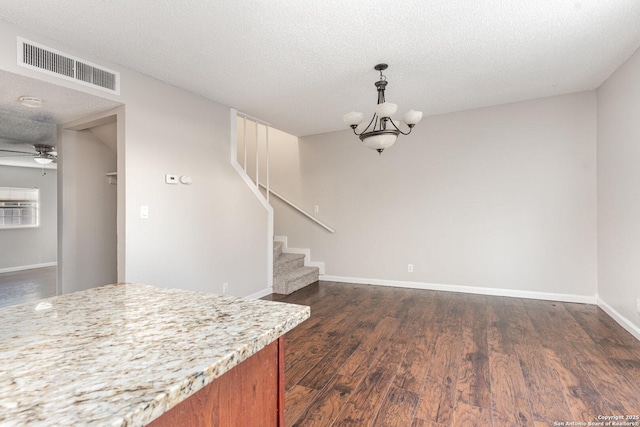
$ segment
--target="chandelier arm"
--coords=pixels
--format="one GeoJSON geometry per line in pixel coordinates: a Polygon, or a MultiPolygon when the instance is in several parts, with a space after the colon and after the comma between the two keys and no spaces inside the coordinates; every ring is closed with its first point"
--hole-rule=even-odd
{"type": "MultiPolygon", "coordinates": [[[[374,114],[371,120],[367,126],[363,131],[361,134],[366,132],[371,126],[374,122],[375,120],[377,123],[377,115],[374,114]]],[[[374,130],[375,128],[375,123],[374,125],[374,130]]]]}
{"type": "Polygon", "coordinates": [[[389,120],[395,129],[399,131],[402,135],[406,135],[410,134],[412,130],[412,126],[409,126],[409,130],[406,133],[404,132],[397,126],[395,124],[393,121],[394,120],[389,120]]]}
{"type": "MultiPolygon", "coordinates": [[[[372,123],[373,123],[377,116],[374,114],[370,122],[367,126],[361,133],[357,133],[357,130],[356,132],[357,124],[356,126],[352,126],[353,131],[355,135],[359,136],[363,134],[370,128],[372,123]]],[[[375,129],[375,124],[374,127],[375,129]]]]}

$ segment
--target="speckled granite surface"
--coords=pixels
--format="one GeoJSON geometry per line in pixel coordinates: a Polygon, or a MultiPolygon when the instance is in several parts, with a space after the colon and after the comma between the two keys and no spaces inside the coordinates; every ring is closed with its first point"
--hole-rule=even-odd
{"type": "Polygon", "coordinates": [[[155,287],[139,284],[118,284],[0,309],[0,426],[63,426],[79,425],[140,426],[146,424],[270,343],[309,317],[309,307],[258,300],[249,300],[226,296],[155,287]]]}

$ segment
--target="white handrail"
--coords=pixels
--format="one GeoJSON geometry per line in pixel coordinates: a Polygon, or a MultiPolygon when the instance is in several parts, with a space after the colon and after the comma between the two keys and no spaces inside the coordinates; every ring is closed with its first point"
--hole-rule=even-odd
{"type": "MultiPolygon", "coordinates": [[[[305,211],[290,201],[285,198],[285,197],[270,189],[268,189],[268,193],[272,194],[297,211],[311,220],[331,233],[335,233],[335,230],[330,227],[321,221],[305,211]]],[[[258,183],[258,185],[266,190],[267,189],[262,183],[258,183]]]]}

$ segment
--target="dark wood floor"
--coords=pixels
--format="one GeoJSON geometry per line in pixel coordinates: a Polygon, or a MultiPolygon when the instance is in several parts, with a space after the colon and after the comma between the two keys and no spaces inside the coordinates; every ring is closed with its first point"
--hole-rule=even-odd
{"type": "Polygon", "coordinates": [[[6,273],[0,273],[0,307],[10,306],[40,299],[51,297],[56,295],[57,271],[57,267],[53,266],[6,273]]]}
{"type": "Polygon", "coordinates": [[[325,282],[319,282],[288,296],[272,295],[266,298],[311,306],[311,318],[286,335],[286,424],[300,426],[551,426],[557,423],[598,421],[598,416],[640,415],[640,343],[596,306],[522,299],[325,282]]]}

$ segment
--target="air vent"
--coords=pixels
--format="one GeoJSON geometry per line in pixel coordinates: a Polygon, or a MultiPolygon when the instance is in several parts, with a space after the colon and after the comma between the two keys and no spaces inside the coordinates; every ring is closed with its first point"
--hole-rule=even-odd
{"type": "Polygon", "coordinates": [[[112,93],[119,94],[119,73],[47,47],[18,37],[18,65],[24,67],[40,71],[48,74],[53,75],[85,85],[107,91],[112,93]]]}

